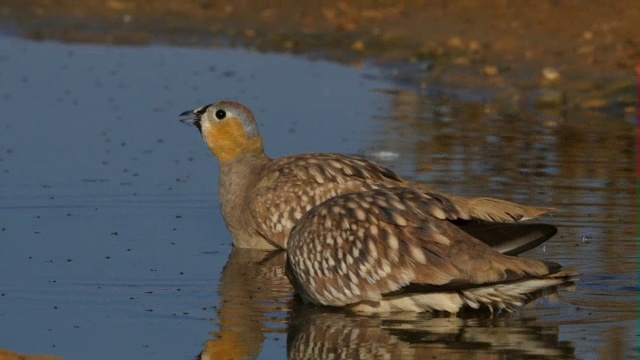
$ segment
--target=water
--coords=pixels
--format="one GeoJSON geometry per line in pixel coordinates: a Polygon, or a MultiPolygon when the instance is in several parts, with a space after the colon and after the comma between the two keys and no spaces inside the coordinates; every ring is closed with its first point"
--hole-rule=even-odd
{"type": "Polygon", "coordinates": [[[433,90],[415,91],[372,67],[356,69],[325,62],[239,50],[179,48],[156,46],[138,48],[32,42],[0,37],[0,324],[0,347],[22,353],[45,353],[70,359],[145,358],[190,359],[200,355],[214,359],[223,354],[269,359],[340,352],[344,357],[463,358],[492,356],[566,358],[634,358],[638,355],[637,308],[637,256],[636,129],[632,123],[606,114],[536,112],[508,115],[462,95],[433,96],[433,90]],[[459,318],[435,317],[429,314],[398,314],[386,317],[364,317],[306,307],[297,302],[283,273],[284,255],[234,250],[217,205],[217,165],[194,129],[178,123],[178,113],[222,98],[242,101],[255,111],[270,156],[317,151],[356,154],[394,154],[379,159],[409,179],[424,181],[444,191],[465,195],[489,195],[526,203],[558,207],[559,212],[545,220],[560,227],[559,234],[543,248],[534,249],[527,255],[559,262],[584,274],[574,290],[562,290],[557,302],[542,301],[510,316],[467,315],[459,318]]]}

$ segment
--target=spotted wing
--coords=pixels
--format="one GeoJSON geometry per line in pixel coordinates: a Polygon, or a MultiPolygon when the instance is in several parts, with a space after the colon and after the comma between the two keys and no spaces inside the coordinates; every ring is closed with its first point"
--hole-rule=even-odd
{"type": "Polygon", "coordinates": [[[340,194],[374,189],[387,183],[402,181],[397,175],[388,169],[363,159],[336,154],[306,154],[296,156],[281,158],[275,161],[267,168],[264,176],[254,189],[249,197],[250,201],[248,208],[255,220],[259,231],[266,237],[285,247],[286,241],[293,226],[308,210],[328,199],[340,194]]]}
{"type": "Polygon", "coordinates": [[[296,278],[296,285],[302,297],[313,303],[335,306],[342,306],[363,301],[378,301],[385,295],[407,291],[424,291],[427,287],[450,288],[455,289],[528,277],[549,274],[549,265],[539,261],[501,255],[457,227],[451,220],[470,219],[469,215],[446,197],[405,188],[392,188],[342,195],[331,199],[308,212],[294,228],[288,242],[290,266],[296,278]]]}

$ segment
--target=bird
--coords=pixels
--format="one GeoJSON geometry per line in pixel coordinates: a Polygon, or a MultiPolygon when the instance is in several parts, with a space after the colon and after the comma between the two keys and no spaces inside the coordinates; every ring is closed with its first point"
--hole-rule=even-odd
{"type": "Polygon", "coordinates": [[[272,159],[265,154],[264,144],[255,117],[249,108],[237,102],[221,101],[180,113],[181,121],[196,127],[213,155],[217,158],[220,164],[219,199],[224,222],[231,233],[235,247],[271,250],[285,248],[291,229],[307,211],[326,200],[341,194],[382,188],[403,187],[415,188],[435,193],[450,200],[469,215],[469,230],[486,234],[485,238],[497,239],[488,224],[499,223],[490,226],[502,230],[502,236],[495,246],[502,246],[504,251],[518,252],[535,246],[551,237],[556,231],[554,226],[542,224],[521,228],[505,224],[534,218],[555,210],[547,207],[526,206],[503,200],[485,197],[472,197],[468,198],[452,195],[429,188],[424,185],[406,181],[386,167],[359,157],[332,153],[311,153],[272,159]],[[505,233],[518,233],[510,237],[505,233]]]}
{"type": "Polygon", "coordinates": [[[518,358],[561,359],[574,359],[574,345],[562,338],[559,324],[541,325],[536,317],[526,316],[509,319],[508,323],[486,321],[486,313],[471,310],[462,316],[453,317],[446,314],[427,314],[411,312],[390,313],[383,316],[355,316],[351,313],[322,307],[310,306],[294,301],[294,307],[289,313],[287,332],[287,360],[316,359],[444,359],[448,360],[518,358]]]}
{"type": "Polygon", "coordinates": [[[303,216],[292,229],[287,246],[287,274],[295,289],[305,303],[342,308],[358,313],[372,313],[441,311],[455,314],[466,308],[511,312],[542,293],[553,291],[559,286],[571,284],[578,274],[562,268],[559,263],[502,254],[458,227],[457,222],[471,219],[471,215],[451,200],[441,195],[410,188],[388,188],[338,195],[314,207],[303,216]]]}

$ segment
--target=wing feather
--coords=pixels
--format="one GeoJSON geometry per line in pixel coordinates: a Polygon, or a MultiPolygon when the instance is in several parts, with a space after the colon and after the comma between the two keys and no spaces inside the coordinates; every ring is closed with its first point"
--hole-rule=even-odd
{"type": "MultiPolygon", "coordinates": [[[[402,217],[396,212],[388,212],[389,207],[404,211],[401,207],[403,202],[398,202],[397,196],[392,196],[388,199],[372,199],[388,206],[379,206],[377,215],[384,214],[387,222],[393,224],[409,217],[420,218],[424,213],[440,219],[474,219],[492,222],[513,222],[536,217],[554,209],[549,208],[529,207],[502,200],[487,198],[464,198],[439,192],[421,185],[404,181],[397,174],[382,166],[364,159],[337,154],[325,154],[314,153],[281,158],[273,161],[265,168],[260,181],[246,198],[245,207],[253,218],[259,232],[265,237],[285,247],[292,226],[310,209],[328,199],[341,194],[385,188],[402,187],[414,188],[424,193],[429,193],[433,200],[418,207],[414,207],[402,217]]],[[[405,201],[417,199],[415,195],[405,194],[405,201]]],[[[402,222],[395,225],[403,226],[402,222]]]]}
{"type": "Polygon", "coordinates": [[[469,219],[468,215],[449,199],[438,194],[430,194],[407,188],[393,188],[348,194],[335,197],[310,210],[295,226],[288,242],[290,263],[295,273],[302,274],[304,280],[300,282],[301,295],[309,301],[325,305],[342,306],[363,301],[378,301],[384,296],[417,287],[441,287],[462,289],[479,285],[547,275],[550,271],[549,266],[541,261],[512,257],[500,254],[462,230],[449,220],[469,219]],[[320,258],[329,257],[335,260],[331,263],[313,264],[313,260],[319,254],[320,258]]]}

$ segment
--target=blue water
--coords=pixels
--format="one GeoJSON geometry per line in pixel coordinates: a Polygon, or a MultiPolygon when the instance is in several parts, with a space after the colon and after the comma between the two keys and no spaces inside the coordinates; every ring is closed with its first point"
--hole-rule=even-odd
{"type": "Polygon", "coordinates": [[[612,358],[637,356],[637,270],[635,136],[632,124],[601,114],[559,116],[558,125],[548,126],[534,117],[519,122],[488,111],[478,101],[444,101],[398,84],[372,66],[357,68],[283,55],[269,55],[243,50],[164,47],[125,47],[34,42],[0,36],[0,328],[0,347],[20,353],[57,355],[69,359],[147,358],[190,359],[205,351],[271,359],[286,357],[288,344],[293,359],[307,346],[355,354],[377,344],[379,352],[402,358],[497,355],[560,358],[612,358]],[[384,162],[408,178],[428,182],[442,190],[467,195],[489,195],[561,208],[549,221],[561,227],[560,234],[543,248],[533,250],[530,255],[558,261],[585,274],[573,292],[561,291],[559,302],[542,302],[508,318],[431,318],[430,314],[366,318],[299,307],[282,273],[283,256],[237,251],[231,256],[231,238],[222,221],[217,202],[218,166],[194,128],[178,123],[178,113],[221,99],[238,100],[254,109],[270,156],[319,151],[367,155],[384,162]],[[329,334],[341,334],[355,340],[345,344],[329,334]]]}

